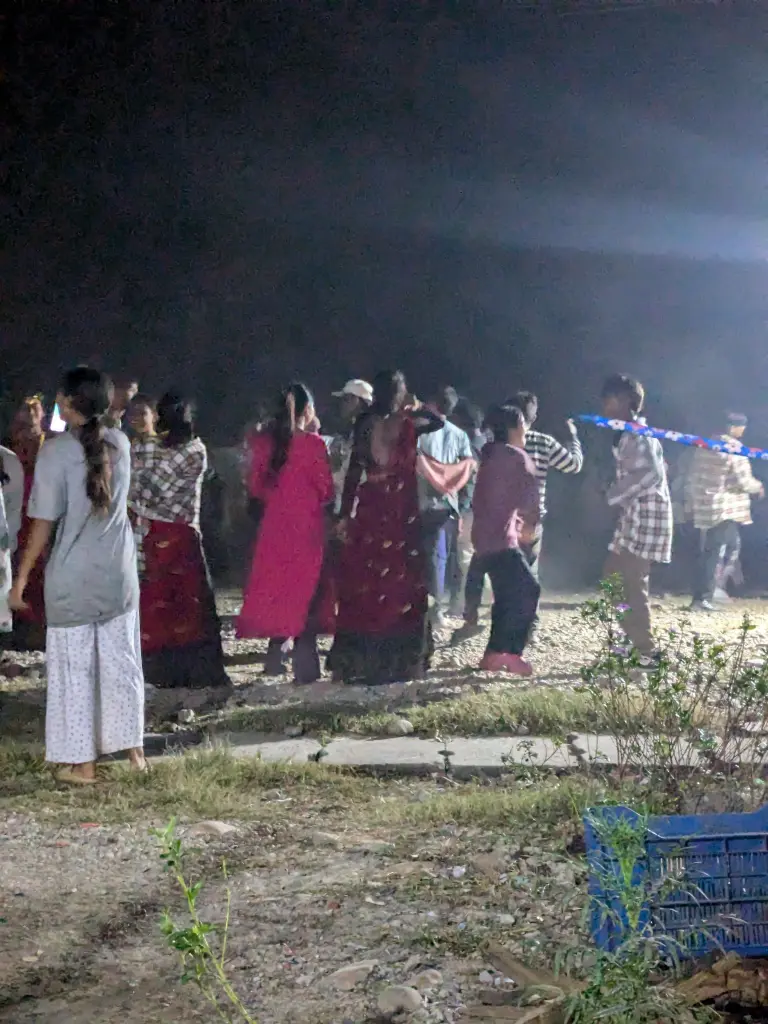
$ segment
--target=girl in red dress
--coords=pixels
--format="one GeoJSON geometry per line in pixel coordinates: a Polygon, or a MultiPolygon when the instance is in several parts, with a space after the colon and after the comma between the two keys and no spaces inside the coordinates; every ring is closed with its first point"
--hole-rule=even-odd
{"type": "Polygon", "coordinates": [[[176,393],[168,392],[157,405],[158,437],[148,431],[132,445],[132,481],[129,507],[133,517],[141,582],[140,609],[142,651],[146,681],[158,687],[232,688],[224,667],[220,625],[200,533],[201,491],[207,467],[207,450],[194,429],[192,404],[176,393]]]}
{"type": "Polygon", "coordinates": [[[444,421],[409,397],[402,373],[384,372],[375,377],[373,406],[356,423],[354,448],[344,487],[341,507],[343,546],[337,573],[339,600],[336,636],[330,660],[335,677],[346,682],[383,683],[404,681],[423,676],[429,666],[432,644],[427,618],[428,600],[417,490],[416,461],[418,435],[440,429],[444,421]]]}
{"type": "Polygon", "coordinates": [[[295,638],[293,653],[295,682],[305,684],[320,678],[320,664],[316,643],[317,635],[334,633],[335,601],[329,575],[324,571],[327,529],[326,518],[334,499],[334,486],[325,444],[313,430],[315,419],[314,400],[304,384],[293,383],[283,392],[274,421],[263,431],[250,437],[249,492],[252,500],[260,505],[259,524],[251,571],[238,624],[238,637],[270,639],[266,673],[279,672],[282,663],[281,650],[289,638],[295,638]]]}

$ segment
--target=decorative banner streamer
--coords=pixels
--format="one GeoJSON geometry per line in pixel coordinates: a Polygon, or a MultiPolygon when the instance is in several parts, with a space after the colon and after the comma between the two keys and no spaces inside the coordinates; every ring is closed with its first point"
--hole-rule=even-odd
{"type": "Polygon", "coordinates": [[[653,428],[640,421],[625,421],[605,418],[601,416],[583,414],[576,417],[581,421],[591,423],[596,426],[617,431],[627,431],[638,435],[652,437],[698,448],[703,448],[727,454],[768,461],[768,450],[748,447],[735,438],[704,438],[696,435],[680,433],[675,431],[653,428]]]}

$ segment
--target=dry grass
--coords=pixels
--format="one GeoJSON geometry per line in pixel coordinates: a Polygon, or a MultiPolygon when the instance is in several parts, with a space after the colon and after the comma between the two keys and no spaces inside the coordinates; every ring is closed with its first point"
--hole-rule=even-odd
{"type": "Polygon", "coordinates": [[[356,776],[353,772],[311,763],[269,763],[257,759],[235,758],[224,748],[200,749],[156,761],[148,774],[132,773],[124,762],[116,762],[99,768],[101,782],[95,787],[61,787],[37,747],[5,743],[0,745],[0,811],[23,811],[35,814],[40,820],[77,821],[84,815],[103,823],[174,817],[195,819],[206,818],[254,820],[276,814],[275,805],[264,799],[265,793],[279,789],[307,800],[326,795],[341,803],[368,803],[377,793],[379,784],[375,780],[356,776]]]}
{"type": "Polygon", "coordinates": [[[601,731],[607,723],[600,706],[589,694],[579,690],[555,690],[551,688],[533,687],[525,690],[492,690],[455,699],[434,702],[421,706],[405,707],[396,714],[378,711],[357,715],[326,708],[282,707],[263,707],[239,709],[210,725],[217,730],[241,731],[250,730],[266,733],[280,733],[289,725],[303,725],[306,733],[327,732],[332,734],[349,733],[374,736],[386,735],[388,727],[396,717],[408,718],[418,735],[433,736],[437,733],[466,736],[481,735],[516,734],[522,725],[532,734],[549,736],[574,731],[601,731]]]}
{"type": "Polygon", "coordinates": [[[479,783],[456,784],[447,790],[431,779],[374,779],[344,769],[312,763],[272,763],[234,756],[225,748],[200,749],[157,761],[148,775],[132,774],[123,762],[104,767],[100,784],[91,788],[71,788],[58,785],[39,748],[6,743],[0,745],[0,812],[32,813],[38,820],[67,823],[89,820],[108,823],[169,819],[172,815],[182,820],[220,819],[279,823],[286,815],[316,819],[316,827],[325,828],[325,818],[336,827],[374,828],[399,824],[417,831],[449,822],[484,827],[502,827],[517,824],[577,821],[585,806],[606,798],[606,785],[597,778],[544,776],[535,784],[484,785],[479,783]]]}

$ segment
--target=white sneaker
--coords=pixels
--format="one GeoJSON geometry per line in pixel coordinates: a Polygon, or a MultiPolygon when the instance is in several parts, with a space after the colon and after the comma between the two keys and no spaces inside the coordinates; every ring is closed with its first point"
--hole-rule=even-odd
{"type": "Polygon", "coordinates": [[[724,588],[716,588],[713,595],[713,600],[722,603],[731,603],[732,599],[724,588]]]}

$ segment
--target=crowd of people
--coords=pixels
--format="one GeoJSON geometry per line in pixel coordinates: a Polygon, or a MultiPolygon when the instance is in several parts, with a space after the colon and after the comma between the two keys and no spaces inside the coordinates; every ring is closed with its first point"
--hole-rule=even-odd
{"type": "MultiPolygon", "coordinates": [[[[311,390],[297,381],[284,388],[274,409],[248,432],[243,469],[253,526],[252,559],[237,628],[239,637],[267,639],[266,673],[292,673],[297,684],[313,683],[323,674],[317,638],[333,637],[326,668],[338,682],[374,685],[423,678],[429,668],[436,637],[457,645],[477,634],[483,589],[489,579],[493,597],[490,635],[478,670],[523,677],[533,674],[526,653],[535,630],[540,596],[539,571],[549,472],[579,473],[583,464],[582,446],[572,420],[565,445],[535,428],[539,400],[523,390],[481,412],[449,386],[419,402],[399,372],[381,372],[370,382],[352,379],[335,396],[344,427],[331,436],[322,434],[311,390]]],[[[57,394],[58,434],[49,431],[41,397],[29,396],[18,411],[0,456],[0,628],[26,647],[45,643],[47,663],[46,757],[62,767],[61,780],[82,786],[95,782],[97,756],[126,750],[134,770],[146,770],[142,742],[146,687],[229,687],[216,608],[200,531],[201,495],[208,462],[206,447],[195,431],[192,403],[171,391],[157,401],[139,392],[137,381],[112,382],[99,371],[79,366],[66,375],[57,394]]],[[[619,512],[604,571],[621,577],[626,605],[623,626],[642,667],[656,664],[649,598],[650,567],[671,560],[674,510],[660,441],[618,430],[614,438],[615,479],[605,498],[619,512]]],[[[696,449],[685,474],[682,504],[701,536],[693,605],[711,611],[737,566],[740,524],[750,521],[750,499],[763,494],[744,457],[696,449]]],[[[602,389],[603,414],[613,420],[633,422],[641,416],[645,395],[638,381],[616,374],[602,389]]],[[[730,415],[726,431],[739,438],[747,425],[742,416],[730,415]]]]}

